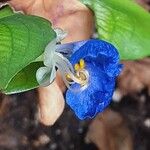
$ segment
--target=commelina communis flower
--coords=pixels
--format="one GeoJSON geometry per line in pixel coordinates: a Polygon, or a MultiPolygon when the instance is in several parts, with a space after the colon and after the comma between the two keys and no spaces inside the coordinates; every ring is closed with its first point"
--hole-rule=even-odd
{"type": "Polygon", "coordinates": [[[111,101],[115,86],[116,77],[119,75],[122,69],[122,65],[119,62],[119,54],[116,49],[113,45],[107,42],[101,40],[91,39],[92,40],[81,41],[72,43],[64,44],[60,44],[56,45],[56,40],[52,41],[46,48],[44,55],[44,63],[45,67],[42,67],[38,69],[36,77],[40,85],[46,86],[50,84],[54,79],[56,75],[56,71],[57,69],[61,72],[64,82],[68,88],[65,95],[67,104],[68,104],[78,117],[80,119],[92,118],[98,113],[103,111],[107,107],[111,101]]]}

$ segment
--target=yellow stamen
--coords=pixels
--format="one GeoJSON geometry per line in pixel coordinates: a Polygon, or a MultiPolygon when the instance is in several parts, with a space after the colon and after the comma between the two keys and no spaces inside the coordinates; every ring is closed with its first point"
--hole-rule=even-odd
{"type": "Polygon", "coordinates": [[[85,65],[85,61],[82,59],[81,58],[79,62],[80,68],[80,69],[84,69],[85,65]]]}
{"type": "Polygon", "coordinates": [[[78,71],[80,69],[80,65],[79,64],[75,64],[74,67],[75,71],[78,71]]]}
{"type": "Polygon", "coordinates": [[[75,82],[81,85],[82,86],[86,85],[88,81],[88,72],[84,69],[85,65],[85,61],[82,59],[80,59],[80,61],[74,65],[74,69],[75,71],[73,75],[69,74],[66,74],[66,80],[70,83],[68,84],[73,84],[75,82]]]}
{"type": "Polygon", "coordinates": [[[67,73],[66,78],[71,78],[69,74],[68,75],[67,73]]]}
{"type": "Polygon", "coordinates": [[[71,79],[70,75],[68,74],[67,73],[66,78],[69,82],[71,79]]]}

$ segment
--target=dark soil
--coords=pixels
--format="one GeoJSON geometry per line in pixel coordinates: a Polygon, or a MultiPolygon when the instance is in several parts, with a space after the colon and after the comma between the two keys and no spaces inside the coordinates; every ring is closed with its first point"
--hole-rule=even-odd
{"type": "Polygon", "coordinates": [[[112,108],[120,113],[125,117],[126,121],[127,124],[133,135],[134,143],[134,149],[137,150],[150,150],[150,121],[149,124],[146,124],[147,121],[150,120],[150,96],[148,95],[148,91],[145,89],[139,93],[136,94],[131,96],[131,95],[124,96],[120,103],[116,104],[114,103],[112,104],[112,108]]]}
{"type": "MultiPolygon", "coordinates": [[[[55,125],[51,127],[47,127],[43,125],[38,123],[36,115],[37,110],[36,99],[36,91],[31,91],[22,94],[14,95],[10,97],[3,97],[3,101],[1,106],[3,111],[4,107],[6,109],[2,112],[3,116],[0,119],[0,150],[18,150],[16,149],[23,150],[97,150],[96,146],[93,144],[85,144],[85,136],[87,132],[90,122],[89,120],[85,121],[79,121],[75,116],[71,110],[67,107],[62,115],[55,125]]],[[[144,124],[145,120],[150,118],[150,98],[146,90],[144,90],[140,93],[138,93],[133,96],[129,95],[123,98],[120,103],[116,103],[112,102],[111,108],[117,111],[123,115],[133,136],[134,144],[134,150],[150,150],[150,145],[149,141],[150,137],[150,128],[144,124]]]]}

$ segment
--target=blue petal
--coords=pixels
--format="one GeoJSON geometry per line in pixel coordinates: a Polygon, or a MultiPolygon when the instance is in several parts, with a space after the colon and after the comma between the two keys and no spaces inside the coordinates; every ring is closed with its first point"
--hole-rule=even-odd
{"type": "MultiPolygon", "coordinates": [[[[69,89],[66,93],[66,100],[68,104],[74,110],[76,115],[81,119],[90,118],[94,117],[97,113],[102,111],[107,107],[111,100],[115,86],[115,83],[116,75],[117,77],[122,69],[122,65],[119,62],[119,55],[115,47],[112,45],[104,41],[96,40],[88,40],[78,49],[74,49],[73,52],[74,52],[70,60],[73,65],[79,62],[80,59],[84,59],[86,63],[86,69],[88,70],[90,78],[88,87],[84,90],[76,93],[70,90],[69,89]]],[[[76,84],[73,84],[71,88],[76,88],[80,85],[76,84]]]]}
{"type": "Polygon", "coordinates": [[[122,68],[122,65],[119,64],[119,54],[116,48],[111,44],[107,42],[101,40],[97,40],[93,39],[94,40],[89,40],[82,46],[77,50],[73,50],[74,52],[70,60],[73,65],[77,63],[79,60],[84,58],[86,62],[94,63],[100,67],[110,76],[117,76],[120,72],[122,68]]]}
{"type": "MultiPolygon", "coordinates": [[[[84,90],[77,93],[70,90],[67,90],[66,95],[66,101],[69,106],[74,110],[76,115],[81,119],[90,118],[94,117],[97,113],[103,111],[110,102],[114,90],[115,82],[115,78],[110,77],[97,66],[92,64],[87,64],[87,69],[89,73],[90,76],[88,88],[87,88],[84,90]]],[[[72,88],[75,88],[79,86],[78,84],[74,84],[73,86],[72,84],[72,88]]]]}

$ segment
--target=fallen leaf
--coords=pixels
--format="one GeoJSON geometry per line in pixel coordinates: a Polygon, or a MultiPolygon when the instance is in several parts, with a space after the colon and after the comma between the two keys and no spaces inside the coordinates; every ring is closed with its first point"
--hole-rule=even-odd
{"type": "Polygon", "coordinates": [[[145,88],[148,88],[150,94],[150,58],[145,58],[145,59],[134,61],[123,61],[124,67],[123,71],[119,77],[118,80],[118,88],[117,90],[121,92],[123,96],[124,95],[129,94],[133,94],[137,92],[139,92],[145,88]]]}
{"type": "Polygon", "coordinates": [[[125,122],[120,114],[109,109],[108,109],[102,113],[95,118],[90,125],[86,137],[86,142],[90,142],[95,143],[99,150],[133,150],[132,139],[130,132],[127,127],[125,123],[125,122]]]}

